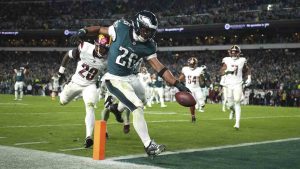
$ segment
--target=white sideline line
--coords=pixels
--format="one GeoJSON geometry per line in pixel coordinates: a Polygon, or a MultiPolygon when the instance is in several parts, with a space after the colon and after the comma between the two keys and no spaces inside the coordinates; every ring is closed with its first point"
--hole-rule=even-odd
{"type": "Polygon", "coordinates": [[[38,113],[40,112],[36,113],[25,113],[21,112],[23,113],[0,113],[0,115],[38,115],[43,114],[41,115],[46,114],[44,115],[59,113],[81,113],[79,112],[50,112],[38,113]]]}
{"type": "Polygon", "coordinates": [[[26,105],[26,106],[30,104],[20,103],[0,103],[0,105],[17,105],[15,104],[20,105],[26,105]]]}
{"type": "Polygon", "coordinates": [[[87,149],[83,147],[78,147],[80,148],[76,148],[64,149],[60,149],[58,150],[64,152],[67,151],[71,151],[78,150],[87,149]]]}
{"type": "Polygon", "coordinates": [[[8,137],[0,137],[0,139],[3,139],[8,137]]]}
{"type": "MultiPolygon", "coordinates": [[[[85,124],[54,124],[52,125],[33,125],[27,126],[29,125],[11,126],[0,126],[0,128],[30,128],[48,127],[54,127],[71,126],[82,126],[85,124]]],[[[300,115],[295,115],[297,116],[270,116],[256,117],[252,117],[240,118],[245,120],[254,119],[261,119],[278,118],[283,118],[300,117],[300,115]]],[[[158,120],[156,121],[147,121],[147,123],[164,123],[181,122],[188,122],[191,120],[158,120]]],[[[201,119],[199,120],[210,121],[226,120],[230,120],[227,118],[217,118],[215,119],[201,119]]],[[[111,123],[106,123],[110,125],[117,124],[121,124],[117,122],[113,122],[111,123]]]]}
{"type": "Polygon", "coordinates": [[[50,142],[43,141],[41,142],[31,142],[17,143],[13,144],[17,146],[20,145],[26,145],[39,144],[47,144],[50,142]]]}
{"type": "MultiPolygon", "coordinates": [[[[257,145],[275,143],[292,141],[296,141],[300,140],[300,137],[296,138],[291,138],[285,139],[273,140],[258,142],[243,143],[234,145],[227,145],[223,146],[211,147],[196,149],[191,149],[176,151],[170,152],[172,151],[168,151],[161,154],[162,156],[165,155],[170,155],[174,154],[187,153],[205,151],[210,151],[223,149],[232,148],[243,147],[257,145]]],[[[113,160],[130,159],[135,158],[146,157],[146,155],[144,154],[140,154],[138,155],[133,155],[116,157],[108,158],[109,160],[113,160]]]]}
{"type": "Polygon", "coordinates": [[[178,113],[175,112],[167,112],[153,111],[146,111],[143,113],[148,114],[152,114],[165,115],[173,115],[178,113]]]}
{"type": "Polygon", "coordinates": [[[58,124],[56,125],[34,125],[26,126],[28,125],[13,126],[1,126],[0,128],[32,128],[47,127],[54,127],[69,126],[82,126],[85,124],[58,124]]]}

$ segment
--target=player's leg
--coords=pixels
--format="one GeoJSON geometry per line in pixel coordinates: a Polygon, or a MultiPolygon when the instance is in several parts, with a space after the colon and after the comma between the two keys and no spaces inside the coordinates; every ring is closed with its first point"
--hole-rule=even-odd
{"type": "Polygon", "coordinates": [[[61,105],[65,105],[69,103],[72,100],[78,95],[81,93],[83,88],[80,86],[72,82],[70,82],[64,86],[63,90],[60,95],[60,103],[61,105]]]}
{"type": "Polygon", "coordinates": [[[149,89],[149,96],[150,96],[148,101],[147,104],[148,107],[152,107],[152,104],[154,96],[154,89],[155,88],[151,87],[149,89]]]}
{"type": "Polygon", "coordinates": [[[199,107],[199,109],[197,109],[201,112],[204,112],[205,102],[206,95],[205,93],[205,89],[203,88],[197,88],[196,97],[198,101],[199,107]]]}
{"type": "Polygon", "coordinates": [[[16,82],[14,86],[15,92],[15,99],[13,100],[17,100],[18,98],[18,89],[19,91],[18,86],[18,82],[16,82]]]}
{"type": "Polygon", "coordinates": [[[154,95],[153,95],[155,99],[155,103],[158,104],[159,104],[160,101],[159,100],[158,88],[156,87],[154,87],[154,95]]]}
{"type": "Polygon", "coordinates": [[[223,97],[222,106],[222,111],[225,112],[226,111],[227,97],[227,87],[223,86],[222,88],[223,92],[222,91],[223,95],[222,93],[223,97]]]}
{"type": "Polygon", "coordinates": [[[118,106],[118,110],[121,112],[123,112],[122,115],[122,116],[124,120],[123,132],[126,134],[130,132],[130,110],[127,108],[126,107],[122,102],[119,102],[118,106]]]}
{"type": "Polygon", "coordinates": [[[229,88],[229,86],[226,91],[227,95],[226,93],[227,97],[227,106],[230,110],[229,119],[233,119],[234,115],[235,115],[234,102],[233,92],[233,88],[229,88]]]}
{"type": "Polygon", "coordinates": [[[161,86],[160,88],[157,88],[160,101],[161,107],[167,107],[164,102],[164,90],[161,86]]]}
{"type": "Polygon", "coordinates": [[[96,104],[97,100],[97,94],[96,87],[95,83],[84,88],[82,92],[83,99],[85,104],[86,112],[85,120],[86,130],[86,138],[85,147],[87,148],[93,145],[93,143],[92,138],[95,121],[95,113],[94,105],[96,104]]]}
{"type": "Polygon", "coordinates": [[[237,129],[239,129],[240,125],[241,110],[241,106],[242,90],[242,86],[240,85],[238,85],[234,88],[233,93],[234,103],[235,113],[236,121],[234,127],[237,129]]]}
{"type": "Polygon", "coordinates": [[[107,88],[110,92],[111,93],[115,96],[132,112],[133,116],[133,125],[137,133],[142,141],[146,151],[148,155],[154,156],[159,154],[165,150],[165,146],[161,145],[157,145],[154,141],[151,141],[148,131],[147,124],[144,117],[143,107],[143,103],[138,97],[135,93],[133,88],[128,82],[115,80],[107,80],[106,82],[107,88]]]}
{"type": "Polygon", "coordinates": [[[19,100],[22,100],[23,96],[23,88],[24,84],[25,83],[21,82],[19,84],[19,88],[18,86],[20,95],[19,100]]]}

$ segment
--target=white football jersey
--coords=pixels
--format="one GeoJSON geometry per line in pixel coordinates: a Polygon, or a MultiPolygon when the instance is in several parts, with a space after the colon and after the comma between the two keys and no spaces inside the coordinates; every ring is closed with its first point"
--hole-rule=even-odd
{"type": "Polygon", "coordinates": [[[230,57],[224,57],[222,63],[226,64],[227,68],[226,71],[232,71],[235,73],[231,74],[227,74],[226,77],[226,85],[231,85],[242,84],[243,80],[243,76],[242,72],[243,68],[247,61],[246,60],[244,57],[240,57],[236,59],[234,59],[230,57]]]}
{"type": "Polygon", "coordinates": [[[107,62],[106,59],[102,58],[94,57],[93,52],[95,47],[94,45],[87,42],[83,42],[85,43],[78,45],[78,49],[80,53],[80,61],[78,61],[76,71],[74,75],[72,77],[72,81],[77,84],[83,86],[88,86],[88,85],[96,83],[99,74],[105,70],[107,66],[107,62]]]}
{"type": "Polygon", "coordinates": [[[194,69],[190,68],[192,67],[186,66],[182,68],[182,73],[183,73],[185,77],[185,81],[186,87],[191,88],[195,88],[200,87],[200,82],[199,84],[200,79],[199,76],[204,73],[203,68],[199,67],[198,67],[194,69]]]}
{"type": "Polygon", "coordinates": [[[144,73],[146,74],[142,73],[138,73],[138,75],[139,79],[144,86],[145,86],[149,85],[147,84],[152,82],[151,81],[150,73],[144,73]]]}

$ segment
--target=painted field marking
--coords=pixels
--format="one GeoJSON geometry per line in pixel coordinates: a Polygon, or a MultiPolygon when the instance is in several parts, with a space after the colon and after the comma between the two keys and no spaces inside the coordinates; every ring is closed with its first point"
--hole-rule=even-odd
{"type": "MultiPolygon", "coordinates": [[[[265,144],[276,143],[293,141],[297,141],[300,140],[300,138],[290,138],[286,139],[272,140],[257,142],[244,143],[233,145],[227,145],[223,146],[211,147],[196,149],[191,149],[176,151],[170,152],[172,151],[163,152],[165,153],[160,154],[160,156],[176,154],[187,153],[196,152],[207,151],[211,151],[225,149],[230,148],[245,147],[249,146],[265,144]]],[[[133,155],[116,157],[108,158],[110,160],[115,160],[130,159],[135,158],[146,157],[146,155],[144,154],[139,154],[137,155],[133,155]]]]}
{"type": "Polygon", "coordinates": [[[0,163],[0,168],[3,169],[21,168],[25,166],[24,161],[27,163],[26,168],[30,168],[34,169],[39,168],[50,168],[53,166],[52,168],[78,168],[101,169],[107,168],[111,169],[161,169],[161,167],[151,166],[149,165],[135,164],[124,162],[108,160],[101,160],[103,161],[94,160],[90,157],[84,157],[72,155],[61,153],[48,152],[36,150],[32,150],[23,148],[16,147],[2,146],[0,144],[0,159],[5,162],[3,167],[0,163]],[[47,167],[40,167],[45,166],[47,167]]]}
{"type": "Polygon", "coordinates": [[[0,139],[3,139],[8,137],[0,137],[0,139]]]}
{"type": "Polygon", "coordinates": [[[1,126],[0,128],[32,128],[47,127],[54,127],[69,126],[82,126],[85,124],[57,124],[55,125],[34,125],[26,126],[28,125],[13,126],[1,126]]]}
{"type": "MultiPolygon", "coordinates": [[[[84,126],[84,124],[54,124],[52,125],[30,125],[10,126],[0,126],[0,128],[31,128],[48,127],[55,127],[72,126],[84,126]]],[[[283,118],[300,117],[300,115],[295,115],[297,116],[270,116],[256,117],[252,117],[240,118],[243,119],[249,120],[254,119],[262,119],[279,118],[283,118]]],[[[181,122],[188,122],[191,120],[158,120],[156,121],[147,121],[147,123],[164,123],[181,122]]],[[[200,119],[203,121],[207,120],[208,121],[228,120],[230,119],[226,118],[217,118],[215,119],[200,119]]],[[[111,122],[107,125],[119,124],[118,122],[111,122]]]]}
{"type": "Polygon", "coordinates": [[[69,151],[82,150],[87,148],[81,147],[77,147],[79,148],[75,148],[63,149],[59,149],[59,151],[66,152],[64,151],[69,151]]]}
{"type": "Polygon", "coordinates": [[[8,106],[13,105],[25,105],[26,106],[30,104],[20,103],[0,103],[0,105],[10,105],[8,106]]]}
{"type": "Polygon", "coordinates": [[[175,112],[167,112],[153,111],[146,111],[143,113],[148,114],[152,114],[165,115],[173,115],[178,113],[175,112]]]}
{"type": "Polygon", "coordinates": [[[57,114],[62,113],[82,113],[80,112],[50,112],[38,113],[40,112],[36,113],[28,113],[24,112],[18,113],[12,112],[14,113],[0,113],[0,115],[45,115],[59,113],[57,114]]]}
{"type": "Polygon", "coordinates": [[[13,145],[17,146],[22,145],[26,145],[39,144],[47,144],[50,142],[43,141],[41,142],[28,142],[20,143],[16,143],[13,145]]]}

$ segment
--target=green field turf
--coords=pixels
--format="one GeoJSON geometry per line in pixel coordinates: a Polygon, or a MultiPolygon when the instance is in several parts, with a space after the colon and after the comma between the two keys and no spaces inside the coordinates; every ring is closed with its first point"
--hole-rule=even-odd
{"type": "MultiPolygon", "coordinates": [[[[145,109],[145,117],[148,123],[150,135],[156,142],[165,144],[167,147],[167,151],[176,151],[190,149],[195,149],[244,143],[300,137],[300,108],[294,108],[271,107],[251,106],[242,106],[242,111],[241,128],[238,132],[233,129],[234,121],[228,119],[229,112],[225,113],[221,111],[221,105],[217,104],[208,104],[204,113],[197,113],[197,121],[195,125],[190,122],[191,117],[187,108],[182,107],[176,103],[167,103],[168,108],[160,108],[158,104],[151,108],[145,109]]],[[[57,100],[52,102],[51,97],[25,96],[23,101],[14,101],[14,95],[0,95],[0,145],[4,145],[32,149],[91,157],[92,155],[92,149],[82,149],[71,151],[65,151],[68,149],[79,148],[83,146],[85,134],[85,128],[84,124],[85,110],[82,100],[74,101],[65,106],[60,106],[57,100]],[[29,144],[21,145],[27,142],[41,142],[41,144],[29,144]]],[[[112,115],[107,124],[110,136],[106,146],[106,157],[114,157],[138,154],[143,154],[144,150],[141,142],[131,125],[131,131],[128,135],[123,134],[123,128],[122,124],[117,123],[112,115]]],[[[96,111],[96,119],[100,119],[100,113],[102,106],[102,102],[100,102],[96,111]]],[[[162,166],[172,168],[172,166],[162,166]]]]}

